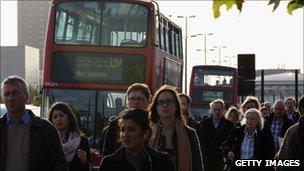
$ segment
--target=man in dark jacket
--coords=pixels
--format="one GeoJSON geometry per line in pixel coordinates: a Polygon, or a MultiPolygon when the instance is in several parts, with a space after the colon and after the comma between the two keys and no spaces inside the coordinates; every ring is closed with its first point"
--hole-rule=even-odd
{"type": "Polygon", "coordinates": [[[294,121],[295,122],[297,122],[299,120],[299,116],[300,116],[298,112],[295,110],[296,104],[296,103],[295,99],[294,99],[290,97],[286,99],[285,102],[286,110],[286,114],[287,118],[288,118],[294,121]]]}
{"type": "Polygon", "coordinates": [[[187,126],[189,126],[197,131],[198,124],[195,119],[191,116],[189,109],[190,108],[191,98],[187,95],[183,93],[179,93],[181,94],[178,94],[180,103],[181,111],[186,121],[187,126]]]}
{"type": "Polygon", "coordinates": [[[6,108],[7,108],[7,112],[0,120],[0,170],[12,170],[35,171],[43,170],[52,171],[64,171],[68,170],[67,164],[58,133],[54,126],[47,121],[35,116],[31,110],[26,110],[25,106],[29,96],[26,82],[21,78],[17,76],[10,76],[2,82],[1,90],[6,108]]]}
{"type": "Polygon", "coordinates": [[[270,130],[272,134],[274,139],[276,152],[278,152],[282,140],[288,128],[294,124],[294,123],[292,120],[288,119],[285,113],[286,113],[286,108],[285,104],[283,100],[276,100],[273,106],[273,113],[269,115],[271,116],[264,118],[267,120],[267,124],[264,126],[266,126],[268,130],[270,130]]]}
{"type": "Polygon", "coordinates": [[[219,148],[222,144],[227,138],[229,134],[231,129],[233,128],[234,124],[223,117],[224,107],[224,101],[223,101],[219,99],[210,103],[210,106],[212,110],[212,117],[209,118],[204,120],[200,123],[201,125],[201,136],[200,134],[201,140],[201,145],[203,160],[205,171],[222,171],[224,166],[222,152],[223,151],[219,148]]]}

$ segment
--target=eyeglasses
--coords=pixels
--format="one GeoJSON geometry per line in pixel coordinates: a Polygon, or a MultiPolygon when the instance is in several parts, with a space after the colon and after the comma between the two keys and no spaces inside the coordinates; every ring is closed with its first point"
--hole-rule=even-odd
{"type": "Polygon", "coordinates": [[[171,99],[167,99],[165,100],[159,100],[157,103],[158,106],[161,106],[173,104],[175,103],[175,100],[171,99]]]}
{"type": "Polygon", "coordinates": [[[129,100],[127,101],[136,102],[134,101],[143,102],[147,99],[143,97],[131,97],[127,99],[129,100]]]}

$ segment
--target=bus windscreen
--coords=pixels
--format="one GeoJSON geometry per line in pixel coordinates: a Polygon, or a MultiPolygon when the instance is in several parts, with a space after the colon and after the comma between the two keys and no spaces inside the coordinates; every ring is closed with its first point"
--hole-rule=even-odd
{"type": "Polygon", "coordinates": [[[115,46],[134,47],[144,47],[146,44],[146,39],[148,27],[148,8],[143,5],[119,2],[98,1],[91,0],[93,1],[83,1],[63,2],[58,4],[56,10],[56,22],[54,39],[57,44],[89,45],[115,46]]]}
{"type": "Polygon", "coordinates": [[[210,86],[233,87],[233,80],[235,72],[231,71],[227,71],[211,70],[201,69],[197,69],[194,74],[194,86],[210,86]]]}
{"type": "Polygon", "coordinates": [[[53,54],[52,62],[52,66],[51,77],[52,81],[57,82],[74,82],[97,83],[107,83],[130,84],[136,82],[145,82],[145,72],[146,64],[144,56],[136,55],[109,54],[90,53],[78,52],[57,52],[53,54]]]}

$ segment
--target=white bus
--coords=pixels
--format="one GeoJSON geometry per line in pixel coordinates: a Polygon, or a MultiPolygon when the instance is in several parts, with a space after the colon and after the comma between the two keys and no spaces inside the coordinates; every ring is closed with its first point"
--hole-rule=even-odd
{"type": "MultiPolygon", "coordinates": [[[[36,116],[40,116],[40,107],[35,106],[31,105],[26,105],[26,109],[28,109],[32,111],[33,111],[33,112],[36,116]]],[[[7,111],[5,105],[6,104],[2,104],[1,102],[0,107],[0,119],[7,111]]]]}

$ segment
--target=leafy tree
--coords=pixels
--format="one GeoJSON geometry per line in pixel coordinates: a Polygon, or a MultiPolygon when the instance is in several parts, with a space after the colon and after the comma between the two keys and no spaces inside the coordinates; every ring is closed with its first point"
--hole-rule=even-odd
{"type": "MultiPolygon", "coordinates": [[[[226,5],[227,10],[231,9],[233,5],[236,5],[238,10],[241,12],[243,3],[244,3],[244,0],[213,0],[213,14],[215,18],[218,18],[220,15],[220,8],[222,5],[226,5]]],[[[287,6],[287,12],[291,15],[294,10],[301,8],[303,8],[304,2],[304,0],[290,0],[290,1],[287,6]]],[[[281,0],[269,0],[268,6],[274,4],[273,9],[273,11],[275,11],[279,5],[281,0]]]]}
{"type": "Polygon", "coordinates": [[[29,97],[29,104],[33,104],[37,106],[39,105],[40,98],[37,92],[38,92],[37,88],[34,88],[30,86],[28,87],[29,97]]]}

